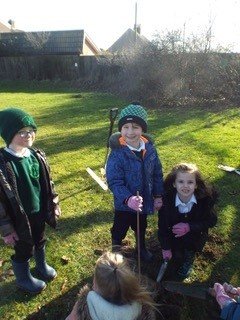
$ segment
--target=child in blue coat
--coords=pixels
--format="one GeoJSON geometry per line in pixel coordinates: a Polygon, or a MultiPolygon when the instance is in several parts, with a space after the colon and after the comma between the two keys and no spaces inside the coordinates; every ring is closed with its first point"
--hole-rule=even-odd
{"type": "Polygon", "coordinates": [[[118,125],[119,132],[110,136],[110,144],[111,152],[108,158],[106,168],[106,174],[108,185],[114,196],[114,205],[115,209],[113,226],[111,230],[112,238],[112,245],[120,247],[130,226],[134,230],[137,241],[140,241],[140,250],[141,259],[149,262],[152,258],[152,254],[146,249],[145,242],[145,236],[147,225],[147,215],[151,214],[160,209],[162,205],[163,181],[162,167],[156,150],[151,139],[148,135],[144,134],[147,130],[147,113],[145,109],[137,103],[133,103],[123,109],[120,114],[118,125]],[[137,212],[140,212],[139,218],[140,222],[140,230],[139,239],[137,239],[137,212]],[[139,196],[136,195],[139,191],[139,196]]]}

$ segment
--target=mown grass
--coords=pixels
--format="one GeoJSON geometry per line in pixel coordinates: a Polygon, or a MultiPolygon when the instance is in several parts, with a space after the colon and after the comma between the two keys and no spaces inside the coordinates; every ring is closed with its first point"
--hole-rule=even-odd
{"type": "MultiPolygon", "coordinates": [[[[47,153],[55,183],[61,199],[62,215],[57,230],[47,229],[47,261],[58,270],[58,276],[43,293],[37,296],[30,296],[15,290],[14,277],[7,273],[11,269],[10,258],[12,250],[0,241],[1,257],[3,264],[0,268],[0,319],[34,319],[60,320],[65,318],[72,306],[79,287],[91,280],[94,264],[100,251],[111,248],[109,229],[112,223],[112,195],[102,190],[87,174],[86,167],[90,166],[96,173],[103,166],[106,150],[106,145],[109,126],[109,108],[125,106],[127,102],[110,95],[98,93],[84,92],[70,87],[63,83],[55,84],[50,82],[34,83],[7,82],[0,84],[0,109],[9,106],[19,106],[33,115],[38,125],[38,131],[35,145],[43,149],[47,153]],[[63,255],[68,259],[68,263],[62,262],[63,255]]],[[[215,281],[229,281],[239,285],[240,281],[239,259],[240,261],[239,240],[240,176],[222,171],[217,168],[218,163],[233,166],[239,166],[240,115],[239,108],[230,105],[228,109],[216,110],[200,108],[158,108],[149,110],[149,131],[153,136],[166,174],[173,165],[181,161],[195,162],[203,174],[210,182],[215,184],[220,194],[220,199],[218,204],[219,220],[217,227],[211,232],[212,236],[204,254],[196,261],[195,271],[190,280],[211,283],[215,281]]],[[[183,319],[205,319],[203,314],[190,307],[183,312],[183,319]]],[[[157,215],[149,218],[148,236],[156,238],[157,215]]],[[[129,233],[126,239],[134,246],[133,234],[129,233]]]]}

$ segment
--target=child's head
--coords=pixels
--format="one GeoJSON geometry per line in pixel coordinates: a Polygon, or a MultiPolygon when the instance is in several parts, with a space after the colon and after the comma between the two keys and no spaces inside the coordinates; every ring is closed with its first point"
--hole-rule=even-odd
{"type": "Polygon", "coordinates": [[[196,165],[191,163],[180,163],[173,167],[171,171],[167,176],[165,180],[165,190],[170,191],[174,189],[177,191],[180,196],[180,199],[184,200],[184,197],[190,199],[193,193],[200,197],[205,195],[208,193],[207,189],[208,189],[196,165]]]}
{"type": "Polygon", "coordinates": [[[94,280],[94,290],[98,292],[103,298],[113,303],[118,304],[123,304],[130,303],[136,301],[142,303],[152,304],[153,301],[147,292],[143,290],[139,284],[138,279],[134,273],[133,273],[121,254],[116,253],[106,252],[97,260],[95,269],[94,280]]]}
{"type": "Polygon", "coordinates": [[[123,126],[124,125],[128,123],[134,123],[140,126],[141,127],[143,132],[147,132],[147,113],[145,109],[139,104],[137,102],[133,102],[133,103],[124,108],[120,113],[119,117],[118,126],[119,131],[121,131],[123,126]]]}
{"type": "Polygon", "coordinates": [[[24,141],[27,141],[28,138],[29,140],[29,136],[33,137],[33,132],[30,130],[36,130],[37,128],[33,118],[23,110],[16,108],[8,108],[1,111],[0,112],[0,132],[1,136],[7,145],[11,144],[11,143],[15,137],[18,143],[18,137],[20,143],[22,142],[24,147],[24,141]]]}

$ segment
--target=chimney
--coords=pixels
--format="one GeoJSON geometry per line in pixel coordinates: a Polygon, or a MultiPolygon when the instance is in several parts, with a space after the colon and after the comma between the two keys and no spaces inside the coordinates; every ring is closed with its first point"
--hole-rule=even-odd
{"type": "Polygon", "coordinates": [[[11,27],[11,32],[13,32],[15,28],[15,21],[11,19],[8,21],[8,23],[11,27]]]}

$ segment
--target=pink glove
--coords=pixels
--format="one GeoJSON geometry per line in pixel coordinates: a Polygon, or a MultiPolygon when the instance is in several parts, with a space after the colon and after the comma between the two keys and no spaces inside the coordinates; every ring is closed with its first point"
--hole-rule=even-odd
{"type": "Polygon", "coordinates": [[[236,296],[234,295],[240,296],[240,287],[236,287],[238,288],[232,286],[231,284],[225,283],[224,282],[223,287],[224,289],[227,294],[232,294],[230,295],[236,296]]]}
{"type": "Polygon", "coordinates": [[[170,260],[172,257],[172,251],[170,250],[163,250],[162,248],[162,255],[164,260],[167,260],[165,259],[170,260]]]}
{"type": "Polygon", "coordinates": [[[160,210],[161,206],[162,208],[163,202],[161,197],[157,197],[159,198],[155,198],[154,201],[154,211],[156,211],[160,210]]]}
{"type": "Polygon", "coordinates": [[[127,203],[128,207],[136,211],[142,211],[141,209],[143,205],[142,206],[143,198],[140,196],[132,196],[128,199],[127,203]]]}
{"type": "Polygon", "coordinates": [[[216,295],[216,299],[221,308],[221,309],[226,305],[231,302],[236,302],[235,300],[229,297],[225,291],[223,286],[219,283],[215,283],[214,286],[214,290],[216,295]]]}
{"type": "Polygon", "coordinates": [[[184,236],[184,235],[190,231],[190,227],[188,223],[183,223],[181,222],[173,226],[172,231],[175,235],[176,238],[184,236]]]}
{"type": "Polygon", "coordinates": [[[3,238],[4,241],[6,245],[14,245],[17,243],[15,242],[19,240],[19,238],[16,232],[15,231],[10,234],[4,237],[3,238]]]}

